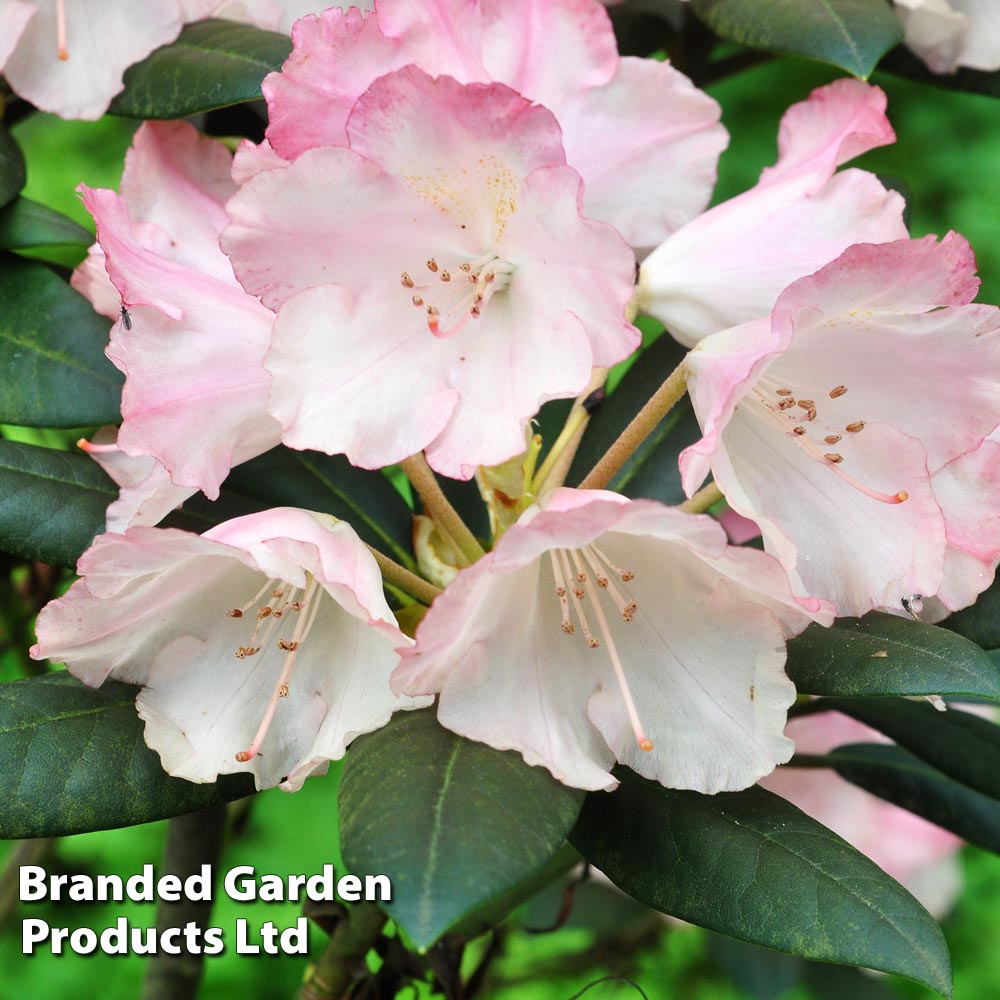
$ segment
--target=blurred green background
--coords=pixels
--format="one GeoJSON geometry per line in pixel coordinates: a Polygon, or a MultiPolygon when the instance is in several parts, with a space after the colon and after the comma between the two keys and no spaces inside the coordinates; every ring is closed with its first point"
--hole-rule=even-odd
{"type": "MultiPolygon", "coordinates": [[[[554,898],[536,901],[506,936],[485,996],[497,1000],[568,1000],[590,983],[613,974],[631,977],[650,997],[683,1000],[870,1000],[932,997],[930,991],[892,978],[858,976],[827,966],[811,970],[808,984],[789,985],[804,971],[797,960],[735,944],[694,928],[671,926],[597,884],[582,887],[569,926],[549,934],[525,930],[551,924],[557,908],[554,898]]],[[[886,89],[898,143],[856,161],[901,189],[908,199],[913,236],[957,230],[967,236],[976,251],[983,280],[982,301],[1000,303],[1000,103],[990,98],[941,90],[879,74],[873,80],[886,89]]],[[[59,926],[109,927],[122,914],[144,927],[153,923],[153,904],[34,904],[11,910],[0,891],[0,1000],[94,995],[106,1000],[130,1000],[138,995],[145,962],[138,958],[21,956],[20,918],[37,915],[59,926]]],[[[26,195],[92,225],[74,191],[77,184],[115,187],[134,124],[110,117],[98,123],[75,123],[35,114],[14,127],[29,164],[26,195]]],[[[777,123],[784,108],[837,75],[831,68],[790,60],[774,60],[708,88],[720,102],[732,142],[722,160],[716,201],[750,187],[762,167],[774,161],[777,123]]],[[[257,797],[241,831],[230,838],[221,868],[250,863],[261,872],[310,873],[336,857],[336,783],[334,775],[312,780],[295,796],[274,790],[257,797]]],[[[966,888],[944,927],[954,958],[957,1000],[987,1000],[1000,995],[1000,954],[994,936],[1000,924],[1000,858],[967,848],[961,859],[966,888]]],[[[68,838],[51,845],[51,871],[132,874],[161,855],[165,823],[68,838]]],[[[287,998],[294,993],[306,964],[301,958],[236,957],[231,944],[227,954],[207,959],[203,998],[287,998]]],[[[10,680],[25,673],[25,612],[17,593],[26,569],[17,567],[5,582],[0,621],[0,680],[10,680]]],[[[239,904],[221,898],[213,920],[232,942],[235,919],[291,925],[299,911],[297,904],[239,904]]],[[[592,1000],[641,995],[624,981],[597,982],[585,995],[592,1000]]],[[[7,860],[13,845],[0,842],[0,862],[7,860]]],[[[313,931],[314,946],[322,947],[322,935],[313,931]]]]}

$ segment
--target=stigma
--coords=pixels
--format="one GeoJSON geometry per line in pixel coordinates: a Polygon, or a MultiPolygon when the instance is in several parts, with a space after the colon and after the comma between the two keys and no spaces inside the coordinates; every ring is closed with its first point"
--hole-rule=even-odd
{"type": "Polygon", "coordinates": [[[655,748],[642,725],[619,652],[615,643],[604,604],[612,604],[623,624],[632,623],[639,604],[627,593],[618,588],[612,578],[617,576],[623,584],[633,581],[635,573],[616,565],[596,545],[590,544],[579,549],[551,550],[549,555],[553,573],[555,593],[560,605],[562,631],[568,635],[576,635],[578,623],[582,637],[588,648],[595,650],[603,646],[610,660],[638,746],[645,753],[655,748]],[[588,611],[593,614],[596,630],[591,627],[588,611]]]}

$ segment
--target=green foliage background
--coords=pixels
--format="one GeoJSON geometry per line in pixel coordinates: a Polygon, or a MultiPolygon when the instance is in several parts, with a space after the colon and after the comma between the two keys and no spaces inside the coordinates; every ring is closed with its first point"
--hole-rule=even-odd
{"type": "MultiPolygon", "coordinates": [[[[822,968],[807,987],[780,988],[791,958],[731,944],[699,929],[673,926],[597,885],[584,887],[568,926],[551,934],[512,933],[494,966],[495,986],[486,994],[496,1000],[567,1000],[591,981],[616,973],[632,977],[653,998],[677,997],[686,1000],[744,1000],[751,995],[734,986],[722,968],[735,970],[744,983],[758,983],[755,995],[783,1000],[863,1000],[894,997],[922,1000],[933,995],[926,989],[890,977],[842,984],[838,969],[822,968]]],[[[867,154],[857,164],[877,172],[907,196],[913,236],[956,229],[968,237],[976,251],[983,280],[982,301],[1000,303],[1000,134],[996,99],[929,87],[879,73],[873,79],[888,92],[890,116],[900,138],[895,146],[867,154]]],[[[115,187],[135,123],[111,117],[95,125],[35,114],[13,129],[24,150],[29,172],[25,195],[64,212],[91,229],[93,224],[72,190],[78,183],[115,187]]],[[[774,161],[776,126],[785,107],[839,75],[834,69],[792,60],[773,60],[708,88],[722,103],[732,142],[722,160],[717,201],[751,186],[761,167],[774,161]]],[[[274,789],[256,798],[241,833],[231,838],[221,867],[250,864],[262,872],[308,873],[336,857],[336,780],[333,774],[290,796],[274,789]]],[[[1000,957],[991,932],[1000,925],[1000,858],[967,848],[960,857],[966,884],[961,900],[943,926],[954,956],[956,1000],[983,1000],[1000,994],[1000,957]]],[[[0,999],[71,996],[100,987],[103,1000],[124,1000],[138,995],[145,962],[138,958],[21,956],[17,919],[0,935],[0,999]]],[[[206,960],[205,999],[252,995],[257,1000],[291,996],[301,978],[304,961],[291,957],[253,959],[235,956],[231,945],[236,918],[290,925],[300,911],[297,904],[240,904],[218,897],[213,924],[223,928],[231,947],[226,955],[206,960]]],[[[161,856],[165,824],[159,824],[62,839],[58,845],[59,871],[132,874],[161,856]]],[[[143,927],[153,922],[153,904],[69,904],[23,905],[17,917],[39,916],[57,925],[105,927],[122,914],[143,927]]],[[[14,648],[13,598],[5,594],[0,681],[24,675],[24,651],[14,648]]],[[[527,907],[519,919],[530,928],[551,923],[557,904],[551,893],[527,907]]],[[[585,994],[592,1000],[639,996],[632,986],[605,981],[585,994]]],[[[33,442],[68,446],[73,434],[34,432],[33,442]]],[[[0,842],[0,863],[13,846],[0,842]]],[[[14,579],[2,583],[13,594],[14,579]]]]}

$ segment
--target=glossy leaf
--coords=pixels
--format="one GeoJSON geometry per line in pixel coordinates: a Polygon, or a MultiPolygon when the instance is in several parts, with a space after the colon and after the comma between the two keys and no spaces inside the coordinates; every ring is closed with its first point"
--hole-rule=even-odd
{"type": "Polygon", "coordinates": [[[498,751],[455,735],[438,724],[433,709],[398,713],[388,726],[354,741],[340,783],[341,847],[345,862],[351,871],[386,873],[393,884],[393,900],[386,910],[420,949],[427,949],[445,932],[533,878],[552,861],[577,817],[584,793],[557,783],[546,770],[527,766],[518,753],[498,751]]]}
{"type": "Polygon", "coordinates": [[[129,68],[124,75],[125,89],[111,102],[110,113],[145,119],[174,119],[261,98],[261,81],[270,72],[278,70],[291,51],[291,39],[287,36],[232,21],[211,19],[188,24],[175,41],[158,49],[141,62],[129,68]]]}
{"type": "Polygon", "coordinates": [[[995,581],[986,591],[981,594],[973,605],[953,614],[942,622],[942,626],[963,636],[985,649],[989,650],[1000,649],[1000,581],[995,581]]]}
{"type": "Polygon", "coordinates": [[[950,779],[912,754],[896,746],[880,744],[857,744],[838,747],[829,755],[834,769],[845,779],[876,795],[947,829],[969,842],[1000,854],[1000,801],[977,792],[950,779]]]}
{"type": "Polygon", "coordinates": [[[290,505],[329,513],[350,523],[362,539],[408,567],[413,568],[412,542],[412,511],[387,477],[380,472],[355,468],[343,457],[279,447],[233,470],[226,482],[226,488],[248,497],[263,501],[269,506],[290,505]]]}
{"type": "MultiPolygon", "coordinates": [[[[684,358],[687,351],[668,336],[663,335],[646,348],[592,418],[584,434],[567,479],[570,485],[576,485],[597,462],[662,383],[684,358]]],[[[686,498],[681,486],[678,462],[680,451],[700,438],[701,434],[689,400],[685,397],[669,413],[612,480],[608,488],[621,492],[628,496],[655,499],[667,504],[680,504],[686,498]]]]}
{"type": "Polygon", "coordinates": [[[72,567],[96,534],[103,529],[106,507],[117,495],[117,487],[92,459],[81,453],[71,453],[0,440],[0,549],[30,559],[72,567]]]}
{"type": "Polygon", "coordinates": [[[951,995],[950,961],[941,931],[928,913],[900,886],[846,842],[783,799],[758,787],[711,796],[665,788],[620,768],[621,785],[615,792],[589,795],[570,841],[584,856],[631,896],[664,912],[736,938],[808,958],[894,972],[930,986],[946,997],[951,995]]]}
{"type": "Polygon", "coordinates": [[[52,209],[24,197],[19,197],[0,211],[0,249],[17,250],[56,246],[75,246],[84,251],[95,241],[93,234],[66,216],[52,209]]]}
{"type": "Polygon", "coordinates": [[[157,754],[144,744],[143,727],[134,707],[136,688],[111,681],[98,690],[88,688],[66,673],[61,672],[0,685],[0,780],[5,792],[0,798],[0,838],[5,839],[66,835],[134,825],[185,813],[248,795],[255,790],[250,775],[225,776],[216,784],[196,784],[168,776],[162,769],[157,754]]]}
{"type": "Polygon", "coordinates": [[[1000,800],[1000,725],[957,708],[939,712],[927,701],[913,701],[897,698],[827,699],[830,706],[879,731],[947,776],[984,794],[1000,800]]]}
{"type": "Polygon", "coordinates": [[[1000,701],[1000,669],[978,645],[950,631],[885,613],[873,612],[860,619],[838,619],[830,629],[814,625],[789,643],[786,671],[800,693],[846,697],[888,695],[920,695],[977,696],[1000,701]]]}
{"type": "Polygon", "coordinates": [[[903,39],[902,24],[884,0],[770,0],[766,5],[757,0],[694,0],[692,6],[696,14],[723,39],[766,51],[803,57],[831,64],[866,80],[882,56],[903,39]]]}
{"type": "Polygon", "coordinates": [[[104,356],[110,328],[109,320],[95,313],[90,303],[47,266],[10,255],[0,255],[0,358],[0,422],[37,427],[81,427],[118,421],[123,377],[104,356]]]}
{"type": "Polygon", "coordinates": [[[4,125],[0,123],[0,206],[5,206],[16,197],[24,186],[26,179],[26,168],[24,159],[19,146],[9,131],[4,125]]]}

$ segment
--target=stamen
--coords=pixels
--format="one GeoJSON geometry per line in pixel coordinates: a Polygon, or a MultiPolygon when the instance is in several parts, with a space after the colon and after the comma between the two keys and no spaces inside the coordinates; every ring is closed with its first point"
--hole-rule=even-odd
{"type": "Polygon", "coordinates": [[[604,552],[597,546],[592,544],[590,548],[595,552],[602,562],[618,574],[623,582],[629,582],[635,578],[635,574],[631,570],[623,569],[610,560],[604,552]]]}
{"type": "Polygon", "coordinates": [[[66,13],[65,10],[65,0],[57,0],[57,52],[58,58],[62,61],[68,60],[69,56],[67,42],[66,13]]]}
{"type": "Polygon", "coordinates": [[[426,263],[427,268],[433,273],[436,273],[438,270],[438,265],[435,259],[433,258],[428,259],[426,263]]]}
{"type": "MultiPolygon", "coordinates": [[[[295,647],[288,652],[278,681],[250,747],[246,750],[237,752],[234,758],[239,762],[244,763],[253,759],[258,753],[274,716],[279,700],[288,696],[288,684],[300,647],[307,637],[316,618],[324,594],[320,593],[312,604],[308,615],[299,618],[289,644],[295,647]]],[[[316,580],[311,575],[305,591],[303,603],[309,606],[317,587],[316,580]]]]}
{"type": "Polygon", "coordinates": [[[815,401],[810,399],[799,399],[797,402],[798,407],[802,408],[807,410],[815,408],[815,401]]]}
{"type": "Polygon", "coordinates": [[[618,609],[624,622],[631,623],[638,608],[637,601],[623,596],[616,586],[603,573],[600,567],[598,554],[593,546],[587,546],[582,550],[584,556],[596,575],[595,583],[606,590],[618,609]]]}
{"type": "Polygon", "coordinates": [[[404,270],[401,275],[401,283],[404,287],[409,288],[413,288],[414,284],[413,280],[409,274],[404,270]]]}
{"type": "Polygon", "coordinates": [[[842,435],[838,434],[832,434],[825,437],[824,440],[826,444],[833,445],[837,443],[842,439],[842,435]]]}
{"type": "Polygon", "coordinates": [[[787,388],[780,388],[776,390],[776,394],[780,396],[792,396],[792,390],[787,388]]]}
{"type": "Polygon", "coordinates": [[[843,456],[838,453],[827,453],[823,455],[827,460],[835,464],[840,464],[843,460],[843,456]]]}
{"type": "Polygon", "coordinates": [[[849,424],[845,428],[845,430],[850,433],[858,433],[866,426],[866,422],[862,420],[849,424]]]}
{"type": "Polygon", "coordinates": [[[802,426],[796,426],[792,428],[792,433],[796,435],[801,436],[806,434],[806,428],[802,426]]]}
{"type": "Polygon", "coordinates": [[[843,395],[849,390],[845,385],[839,385],[829,391],[829,397],[832,399],[838,398],[843,395]]]}
{"type": "MultiPolygon", "coordinates": [[[[589,648],[598,648],[600,644],[591,632],[583,604],[586,594],[586,590],[579,586],[573,589],[577,600],[575,607],[580,620],[581,629],[589,648]]],[[[567,579],[572,575],[570,570],[568,561],[565,551],[559,550],[558,555],[562,563],[563,570],[567,579]]],[[[573,554],[574,560],[579,559],[574,549],[573,554]]]]}
{"type": "Polygon", "coordinates": [[[575,629],[570,619],[566,586],[561,566],[554,553],[550,550],[549,554],[552,565],[555,584],[555,592],[560,601],[562,618],[561,628],[563,632],[570,635],[574,634],[575,629]]]}

